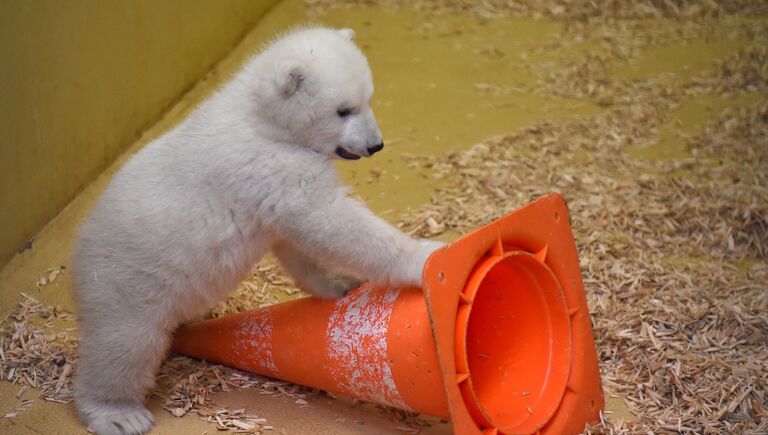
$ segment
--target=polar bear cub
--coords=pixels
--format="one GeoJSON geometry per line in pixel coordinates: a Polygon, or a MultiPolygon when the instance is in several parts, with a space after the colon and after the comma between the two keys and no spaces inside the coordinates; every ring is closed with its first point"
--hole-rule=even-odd
{"type": "Polygon", "coordinates": [[[82,421],[98,434],[139,434],[149,431],[154,419],[143,403],[147,392],[153,385],[156,371],[167,351],[172,331],[181,323],[196,318],[228,295],[267,251],[272,251],[301,289],[321,298],[339,298],[364,280],[390,285],[419,285],[425,260],[440,244],[408,237],[347,195],[347,190],[340,185],[331,159],[353,160],[370,156],[383,148],[382,137],[370,106],[374,86],[366,59],[353,42],[354,33],[348,29],[306,28],[280,38],[251,59],[231,80],[176,128],[145,146],[118,171],[80,230],[73,257],[73,275],[81,332],[81,357],[75,384],[75,402],[82,421]]]}

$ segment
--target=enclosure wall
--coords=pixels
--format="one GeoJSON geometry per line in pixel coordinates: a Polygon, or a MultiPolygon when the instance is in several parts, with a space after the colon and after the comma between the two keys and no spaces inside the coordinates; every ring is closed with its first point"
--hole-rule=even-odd
{"type": "Polygon", "coordinates": [[[277,0],[134,0],[129,2],[116,0],[45,1],[5,0],[0,3],[0,266],[21,248],[85,186],[226,54],[248,30],[252,27],[277,0]]]}

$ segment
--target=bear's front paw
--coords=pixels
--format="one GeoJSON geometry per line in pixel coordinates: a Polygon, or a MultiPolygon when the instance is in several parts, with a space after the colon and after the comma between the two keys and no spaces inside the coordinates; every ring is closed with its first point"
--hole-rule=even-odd
{"type": "Polygon", "coordinates": [[[416,255],[416,262],[419,267],[419,271],[421,271],[429,257],[436,251],[446,245],[444,242],[437,241],[426,239],[419,239],[419,249],[416,255]]]}
{"type": "Polygon", "coordinates": [[[324,279],[313,283],[312,288],[307,290],[314,296],[323,299],[339,299],[345,296],[351,291],[363,284],[363,281],[350,276],[331,274],[324,279]]]}
{"type": "Polygon", "coordinates": [[[405,283],[411,285],[420,285],[421,283],[423,270],[426,262],[431,255],[437,250],[445,246],[444,242],[425,239],[418,240],[413,250],[403,265],[404,274],[402,280],[405,283]]]}
{"type": "Polygon", "coordinates": [[[427,239],[419,239],[419,243],[424,249],[424,250],[428,252],[427,257],[432,253],[437,250],[445,246],[446,244],[445,242],[427,239]]]}

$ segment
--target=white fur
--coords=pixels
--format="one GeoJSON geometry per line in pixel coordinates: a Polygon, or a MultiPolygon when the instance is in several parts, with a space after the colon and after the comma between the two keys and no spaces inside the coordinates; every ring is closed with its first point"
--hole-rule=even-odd
{"type": "Polygon", "coordinates": [[[363,204],[347,196],[347,190],[340,185],[332,162],[338,146],[357,156],[369,156],[368,148],[381,142],[381,136],[369,104],[373,91],[371,74],[365,58],[352,41],[353,31],[312,28],[290,33],[253,57],[231,81],[176,128],[144,147],[119,170],[82,227],[74,255],[73,270],[81,330],[81,358],[75,385],[76,404],[83,421],[99,434],[146,433],[154,421],[143,405],[147,390],[153,386],[155,373],[169,346],[170,334],[180,323],[194,319],[227,296],[267,251],[272,250],[301,288],[320,297],[337,298],[364,279],[389,285],[419,285],[425,260],[439,243],[411,239],[369,211],[363,204]],[[341,107],[351,110],[343,119],[337,112],[341,107]]]}

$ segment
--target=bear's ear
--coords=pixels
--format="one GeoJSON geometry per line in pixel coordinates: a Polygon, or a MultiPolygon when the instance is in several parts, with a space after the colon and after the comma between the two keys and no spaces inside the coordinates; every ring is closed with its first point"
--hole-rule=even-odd
{"type": "Polygon", "coordinates": [[[343,36],[351,41],[354,41],[355,35],[355,31],[349,28],[344,28],[337,31],[343,36]]]}
{"type": "Polygon", "coordinates": [[[283,96],[288,97],[295,94],[304,84],[306,76],[306,70],[303,64],[297,60],[291,59],[283,62],[278,69],[275,79],[277,88],[283,96]]]}

